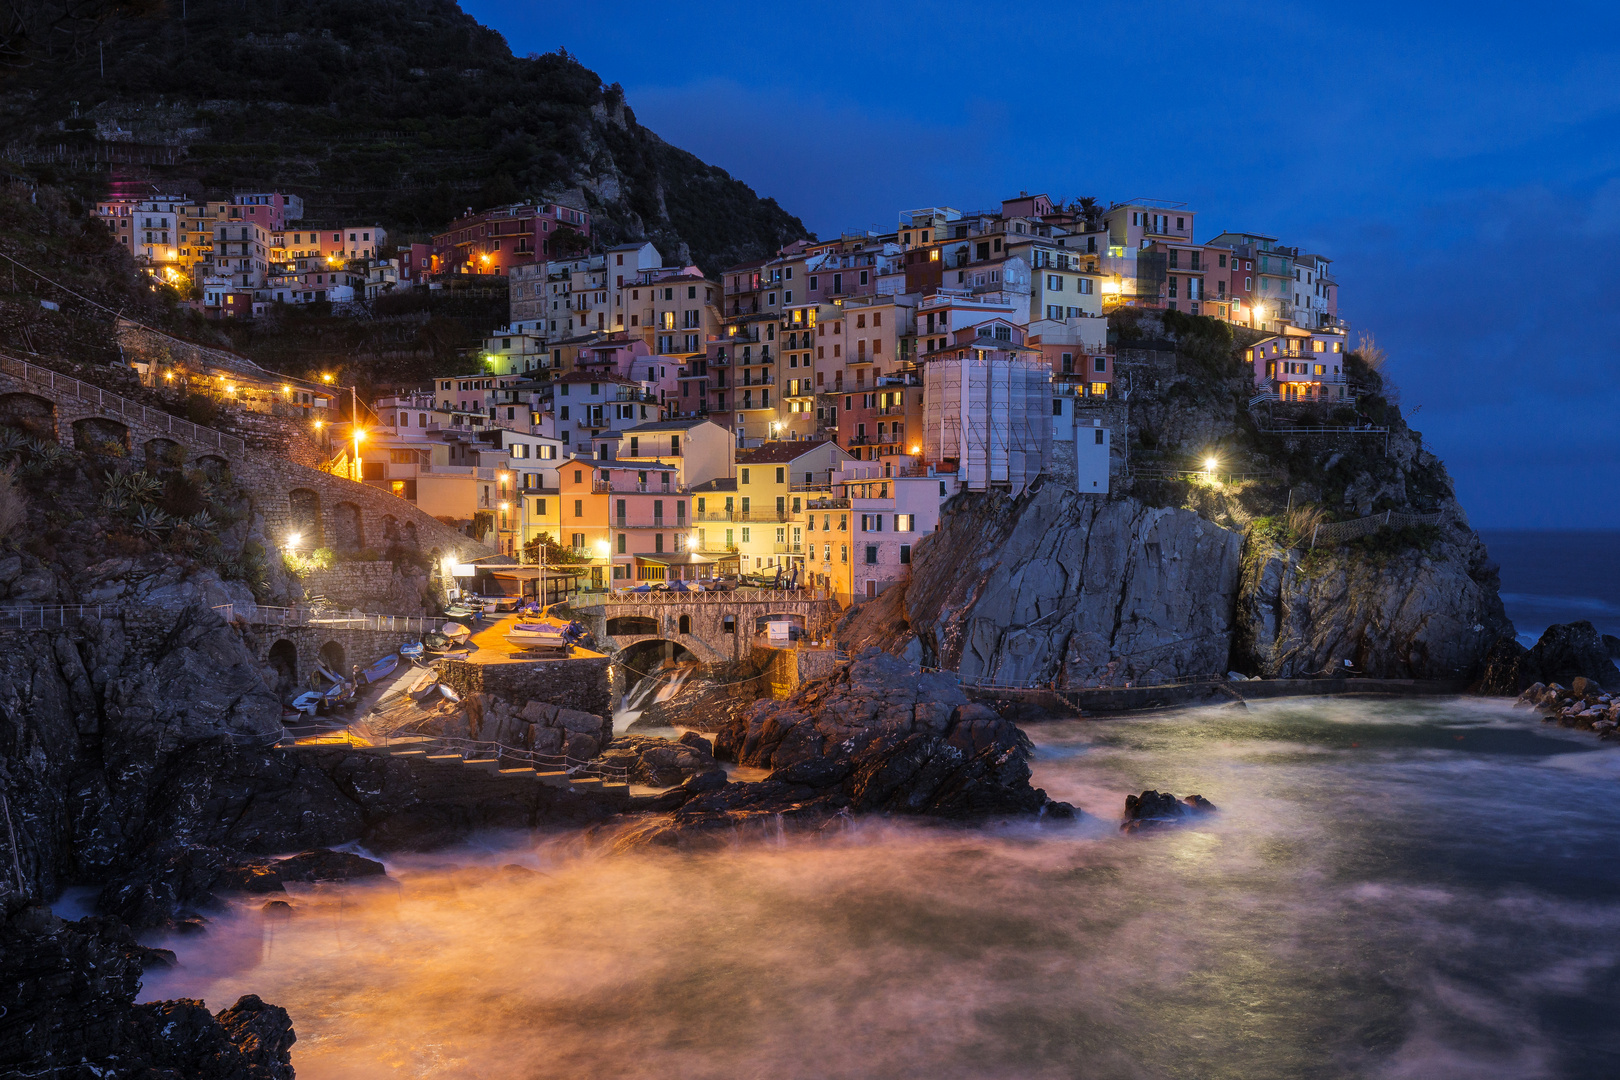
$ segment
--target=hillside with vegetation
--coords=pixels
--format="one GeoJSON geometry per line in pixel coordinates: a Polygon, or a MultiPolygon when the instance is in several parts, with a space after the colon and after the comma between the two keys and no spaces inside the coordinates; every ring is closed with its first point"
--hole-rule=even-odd
{"type": "Polygon", "coordinates": [[[527,198],[580,193],[606,242],[651,238],[667,256],[687,258],[711,273],[808,235],[801,221],[732,177],[641,127],[618,84],[609,85],[565,52],[515,57],[500,34],[479,24],[450,0],[282,0],[252,7],[224,0],[86,0],[81,4],[26,0],[0,39],[0,139],[6,159],[91,199],[111,181],[194,193],[278,189],[303,194],[310,222],[363,221],[384,225],[395,239],[425,236],[463,212],[527,198]]]}

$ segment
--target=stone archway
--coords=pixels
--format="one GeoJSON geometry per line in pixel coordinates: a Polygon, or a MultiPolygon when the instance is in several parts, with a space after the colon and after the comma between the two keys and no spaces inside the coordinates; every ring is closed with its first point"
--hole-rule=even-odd
{"type": "Polygon", "coordinates": [[[230,478],[230,466],[226,459],[217,455],[202,455],[195,459],[194,463],[197,468],[201,469],[210,481],[216,483],[224,482],[230,478]]]}
{"type": "Polygon", "coordinates": [[[333,527],[332,546],[336,551],[352,553],[365,549],[365,542],[362,513],[359,506],[351,502],[342,502],[335,505],[332,511],[333,527]]]}
{"type": "Polygon", "coordinates": [[[268,661],[277,674],[276,692],[284,697],[298,688],[298,661],[296,644],[288,640],[280,639],[272,644],[268,652],[268,661]]]}
{"type": "Polygon", "coordinates": [[[0,424],[19,429],[29,436],[52,442],[57,441],[56,418],[56,406],[49,400],[32,394],[16,392],[0,394],[0,424]]]}
{"type": "Polygon", "coordinates": [[[323,531],[321,525],[320,498],[317,492],[304,488],[294,488],[289,493],[289,509],[288,524],[290,532],[299,534],[304,543],[311,548],[323,546],[323,531]]]}
{"type": "Polygon", "coordinates": [[[146,467],[153,471],[179,467],[185,463],[186,452],[183,446],[176,441],[162,437],[156,437],[145,441],[144,448],[146,467]]]}
{"type": "Polygon", "coordinates": [[[606,633],[611,636],[626,636],[655,634],[659,632],[658,619],[646,616],[617,616],[607,620],[606,633]]]}
{"type": "Polygon", "coordinates": [[[319,648],[318,655],[319,661],[329,672],[343,678],[347,678],[347,660],[346,653],[342,645],[336,641],[328,641],[319,648]]]}
{"type": "Polygon", "coordinates": [[[73,422],[74,447],[82,452],[89,452],[121,457],[127,457],[130,452],[130,438],[127,426],[117,421],[101,417],[88,417],[73,422]]]}

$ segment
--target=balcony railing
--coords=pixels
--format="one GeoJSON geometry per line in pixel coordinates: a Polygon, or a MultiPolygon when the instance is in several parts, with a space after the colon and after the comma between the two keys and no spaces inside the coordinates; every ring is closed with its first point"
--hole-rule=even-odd
{"type": "Polygon", "coordinates": [[[794,543],[780,542],[773,545],[774,554],[785,554],[800,555],[804,553],[804,545],[801,543],[794,543]]]}

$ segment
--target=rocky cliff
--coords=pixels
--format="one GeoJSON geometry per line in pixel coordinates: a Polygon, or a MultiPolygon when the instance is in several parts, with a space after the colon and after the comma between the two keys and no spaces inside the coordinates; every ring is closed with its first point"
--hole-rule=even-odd
{"type": "Polygon", "coordinates": [[[925,664],[959,672],[965,679],[1020,686],[1053,684],[1076,688],[1156,681],[1186,673],[1224,671],[1231,645],[1243,536],[1186,510],[1149,507],[1134,499],[1098,500],[1051,483],[1020,500],[990,494],[961,497],[938,531],[914,548],[911,585],[859,610],[841,632],[850,648],[877,645],[905,653],[925,664]]]}
{"type": "Polygon", "coordinates": [[[1356,400],[1342,405],[1249,405],[1255,385],[1242,351],[1256,336],[1210,319],[1125,310],[1112,319],[1119,345],[1114,379],[1125,422],[1113,434],[1130,461],[1107,498],[1076,494],[1065,476],[1051,474],[1037,493],[1016,499],[990,494],[964,494],[951,503],[940,530],[914,546],[911,580],[853,611],[839,628],[840,639],[849,649],[875,645],[987,682],[1012,685],[1111,686],[1238,671],[1268,677],[1302,677],[1344,670],[1370,676],[1458,681],[1476,677],[1494,643],[1513,635],[1498,594],[1497,570],[1455,499],[1445,468],[1406,424],[1375,357],[1344,356],[1356,400]],[[1320,526],[1386,512],[1422,514],[1438,524],[1383,529],[1347,542],[1311,544],[1320,526]],[[1211,476],[1198,475],[1209,457],[1219,464],[1211,476]]]}

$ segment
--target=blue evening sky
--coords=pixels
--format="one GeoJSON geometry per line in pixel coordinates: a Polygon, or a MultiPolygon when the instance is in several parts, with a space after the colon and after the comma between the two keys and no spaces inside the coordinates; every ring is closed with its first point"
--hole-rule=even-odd
{"type": "Polygon", "coordinates": [[[1150,5],[930,3],[641,3],[537,5],[506,0],[463,0],[466,11],[503,33],[518,54],[567,48],[608,82],[622,83],[640,122],[782,203],[820,236],[863,227],[893,228],[899,209],[937,204],[980,209],[1022,190],[1064,197],[1177,199],[1198,212],[1198,238],[1238,229],[1264,232],[1335,259],[1343,315],[1385,347],[1410,420],[1447,464],[1476,527],[1620,528],[1620,21],[1614,4],[1177,2],[1150,5]]]}

